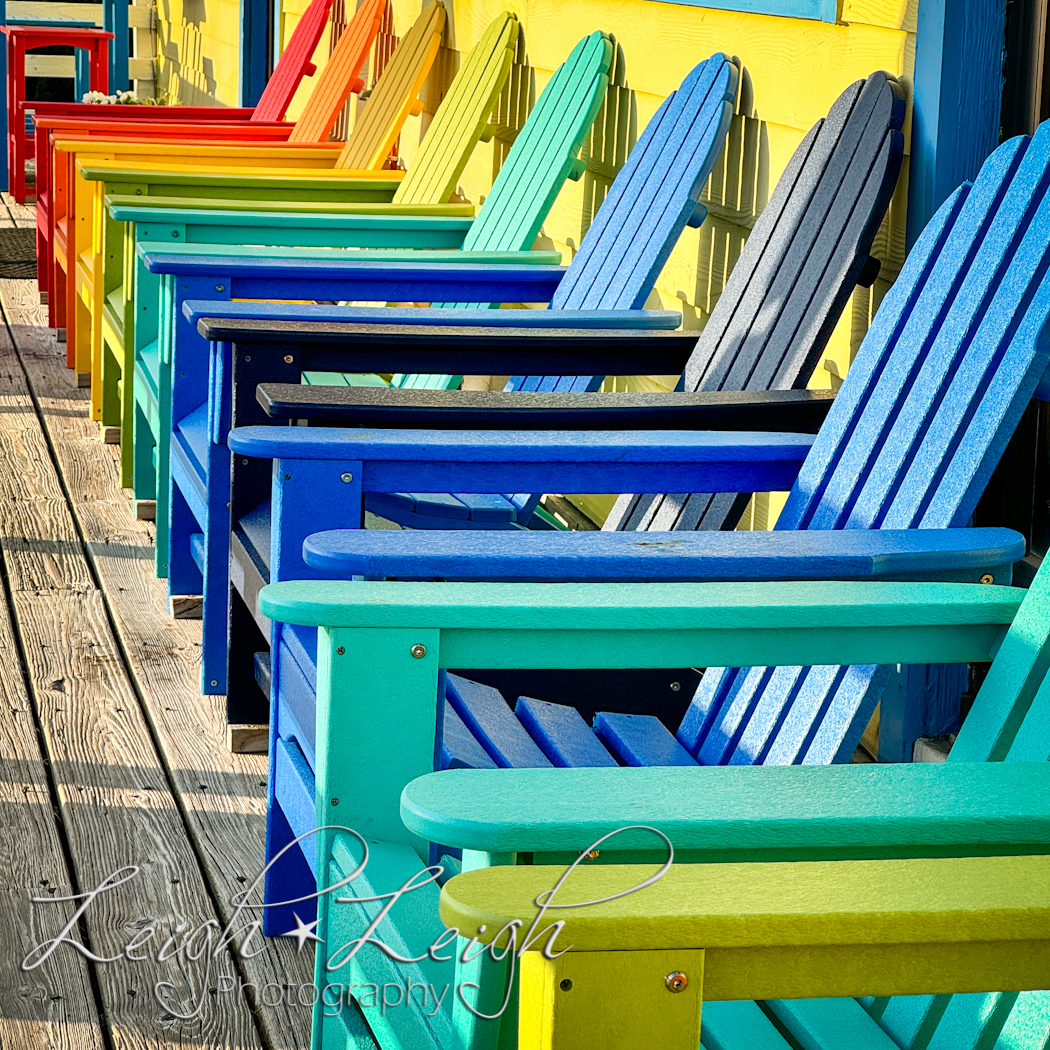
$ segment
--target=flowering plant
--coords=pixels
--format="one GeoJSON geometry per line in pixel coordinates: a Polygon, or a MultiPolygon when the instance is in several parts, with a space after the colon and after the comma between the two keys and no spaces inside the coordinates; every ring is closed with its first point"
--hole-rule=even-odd
{"type": "Polygon", "coordinates": [[[114,94],[110,95],[97,91],[90,91],[84,94],[82,98],[83,103],[103,105],[156,105],[163,104],[153,99],[139,99],[134,91],[129,90],[125,91],[119,90],[114,94]]]}

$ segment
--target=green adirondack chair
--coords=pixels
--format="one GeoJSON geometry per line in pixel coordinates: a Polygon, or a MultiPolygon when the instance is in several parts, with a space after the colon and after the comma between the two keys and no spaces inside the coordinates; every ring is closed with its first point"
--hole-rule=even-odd
{"type": "MultiPolygon", "coordinates": [[[[502,253],[528,251],[566,178],[579,179],[584,168],[578,154],[604,98],[614,51],[608,35],[596,31],[583,39],[554,74],[531,111],[476,218],[416,215],[414,205],[390,204],[377,214],[330,211],[331,205],[306,202],[296,210],[252,211],[193,206],[189,201],[116,195],[107,198],[106,235],[123,239],[123,252],[104,251],[100,422],[121,427],[123,484],[133,487],[135,383],[123,384],[123,375],[133,376],[136,351],[149,353],[148,344],[156,341],[159,278],[145,270],[136,248],[140,242],[235,246],[243,244],[304,247],[448,249],[481,253],[476,258],[496,264],[509,258],[502,253]]],[[[541,252],[528,257],[538,262],[559,263],[558,253],[541,252]]],[[[325,374],[314,374],[313,382],[326,382],[325,374]]]]}
{"type": "MultiPolygon", "coordinates": [[[[731,584],[695,589],[687,616],[738,621],[720,632],[728,644],[751,646],[748,662],[766,660],[770,643],[780,651],[777,663],[822,664],[849,657],[865,663],[894,663],[919,644],[932,659],[948,658],[967,634],[987,629],[1021,600],[1009,629],[990,631],[994,660],[945,765],[588,770],[571,786],[557,770],[496,771],[481,770],[429,775],[407,786],[402,808],[413,831],[464,847],[464,867],[478,867],[511,850],[566,859],[562,866],[495,866],[453,878],[442,891],[441,917],[468,937],[484,922],[483,943],[514,919],[532,922],[537,894],[554,887],[577,851],[593,847],[645,862],[667,845],[654,833],[617,830],[641,824],[665,833],[682,864],[651,887],[613,903],[547,914],[568,924],[559,939],[576,950],[551,962],[534,950],[521,957],[519,1048],[575,1046],[583,1030],[601,1047],[634,1047],[647,1031],[660,1047],[843,1050],[864,1047],[1043,1050],[1050,1036],[1050,926],[1050,568],[1046,563],[1027,592],[975,585],[777,584],[765,591],[763,608],[746,609],[731,584]],[[688,975],[680,990],[664,979],[676,971],[688,975]],[[771,999],[762,1015],[746,998],[771,999]]],[[[564,901],[599,901],[641,883],[653,867],[589,866],[585,861],[560,894],[564,901]]]]}

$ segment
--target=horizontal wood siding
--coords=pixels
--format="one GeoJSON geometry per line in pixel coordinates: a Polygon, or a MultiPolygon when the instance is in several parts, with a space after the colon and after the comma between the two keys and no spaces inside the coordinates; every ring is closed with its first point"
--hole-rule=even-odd
{"type": "Polygon", "coordinates": [[[239,74],[240,7],[237,0],[170,0],[157,0],[157,26],[158,94],[185,105],[238,105],[239,74]]]}

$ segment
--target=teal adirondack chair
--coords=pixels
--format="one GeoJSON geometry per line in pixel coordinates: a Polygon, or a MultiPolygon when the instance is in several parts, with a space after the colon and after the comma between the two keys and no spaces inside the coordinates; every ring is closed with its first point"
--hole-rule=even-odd
{"type": "MultiPolygon", "coordinates": [[[[733,436],[646,435],[646,456],[633,454],[625,434],[547,437],[553,471],[569,471],[574,483],[600,483],[595,451],[606,437],[620,473],[632,459],[657,488],[701,491],[704,457],[736,459],[718,487],[773,488],[770,462],[806,457],[785,513],[830,517],[837,505],[856,515],[873,514],[884,529],[964,525],[1002,448],[1048,368],[1048,346],[1043,336],[1050,310],[1049,128],[1033,139],[1012,139],[987,161],[977,182],[954,193],[923,233],[880,312],[811,451],[780,436],[741,436],[742,447],[765,443],[768,459],[746,472],[747,453],[732,453],[733,436]]],[[[426,845],[401,826],[396,800],[408,775],[432,770],[436,753],[444,765],[612,765],[614,760],[576,714],[522,698],[516,723],[501,697],[439,668],[590,667],[704,666],[714,658],[747,667],[758,649],[723,644],[724,634],[700,655],[703,633],[670,629],[663,587],[590,589],[571,610],[557,603],[576,586],[436,584],[286,583],[262,591],[260,610],[280,623],[321,626],[317,656],[317,722],[278,742],[273,790],[295,835],[332,821],[367,828],[372,859],[368,884],[409,877],[426,845]],[[620,629],[661,629],[667,637],[651,652],[625,643],[591,648],[586,632],[613,621],[620,603],[628,606],[620,629]],[[445,697],[440,728],[435,727],[434,694],[445,697]],[[316,756],[316,788],[303,754],[308,747],[316,756]],[[474,626],[489,632],[483,646],[469,632],[474,626]]],[[[791,632],[763,632],[750,620],[769,666],[712,695],[706,679],[723,680],[718,669],[708,671],[675,740],[653,719],[609,715],[597,724],[602,743],[630,764],[695,765],[710,739],[717,763],[813,764],[847,760],[878,696],[878,659],[869,648],[822,650],[817,663],[825,668],[845,653],[858,665],[813,675],[819,688],[803,686],[805,670],[789,668],[791,632]],[[783,690],[785,677],[799,688],[783,690]]],[[[539,435],[422,435],[428,470],[437,478],[468,460],[481,491],[494,491],[493,474],[539,435]]],[[[700,568],[716,548],[697,533],[695,543],[676,536],[677,549],[701,557],[660,571],[663,577],[749,578],[747,566],[700,568]]],[[[988,659],[999,636],[985,625],[979,645],[929,652],[917,630],[910,648],[896,649],[893,662],[988,659]]],[[[342,450],[349,461],[405,460],[401,437],[345,431],[342,450]]],[[[313,868],[327,875],[351,870],[354,846],[324,830],[303,853],[313,868]]],[[[407,946],[430,943],[434,920],[418,894],[415,912],[390,923],[407,946]]],[[[765,544],[767,564],[792,535],[762,534],[736,541],[746,562],[765,544]]],[[[474,539],[441,575],[464,578],[484,574],[474,539]]],[[[475,1033],[461,1013],[448,1018],[442,1039],[484,1045],[495,1036],[475,1033]]],[[[342,535],[369,547],[370,575],[382,574],[383,533],[342,535]]],[[[349,908],[334,926],[321,899],[321,925],[336,942],[355,921],[349,908]]],[[[857,533],[831,530],[821,536],[830,553],[857,544],[857,533]]],[[[762,603],[768,584],[732,589],[740,605],[762,603]]],[[[959,570],[936,560],[934,533],[917,571],[959,570]]],[[[548,578],[580,578],[571,558],[538,574],[548,578]]],[[[689,586],[666,592],[685,608],[699,591],[689,586]]],[[[496,843],[482,849],[493,863],[517,848],[496,843]]],[[[734,533],[715,539],[732,560],[734,533]]],[[[402,560],[398,577],[422,574],[402,560]]],[[[1001,595],[1007,620],[1017,606],[1001,595]]],[[[539,473],[530,462],[525,470],[534,485],[539,473]]],[[[728,626],[734,618],[723,611],[717,626],[728,626]]]]}
{"type": "MultiPolygon", "coordinates": [[[[768,659],[771,643],[789,660],[819,663],[847,658],[882,664],[898,662],[919,647],[933,659],[956,659],[964,635],[985,633],[970,655],[995,658],[945,765],[713,769],[579,770],[569,777],[549,770],[479,771],[427,775],[406,787],[401,806],[408,826],[416,834],[464,848],[464,868],[486,866],[525,852],[553,863],[629,824],[657,827],[668,836],[680,861],[701,861],[697,883],[689,883],[696,916],[733,917],[737,935],[711,932],[698,940],[678,939],[694,913],[676,912],[666,946],[719,948],[710,971],[693,955],[714,995],[734,977],[734,946],[758,943],[775,948],[748,970],[746,989],[780,988],[779,995],[860,995],[855,998],[789,998],[766,1002],[764,1013],[749,1001],[705,1003],[702,1028],[679,1033],[686,1045],[714,1050],[784,1050],[799,1045],[815,1050],[979,1050],[1044,1050],[1050,1041],[1050,991],[969,991],[994,987],[1037,989],[1050,984],[1046,946],[1019,942],[1039,939],[1039,911],[1050,904],[1046,869],[977,868],[980,878],[1023,898],[1026,909],[999,951],[968,924],[965,909],[975,894],[987,919],[988,897],[966,872],[975,865],[932,858],[1008,857],[1050,852],[1050,566],[1045,563],[1028,591],[955,584],[771,584],[763,595],[763,608],[748,609],[732,583],[691,589],[676,627],[701,617],[711,624],[712,652],[738,639],[752,650],[749,660],[768,659]],[[925,971],[904,965],[910,948],[923,964],[922,947],[896,943],[886,959],[878,956],[884,909],[906,911],[911,888],[914,915],[895,915],[900,941],[951,942],[962,970],[931,951],[925,971]],[[791,914],[796,936],[807,914],[820,925],[804,930],[812,941],[777,940],[777,911],[791,914]],[[933,909],[958,909],[945,930],[929,932],[933,909]],[[860,966],[852,970],[830,944],[843,945],[860,966]],[[925,988],[955,995],[890,995],[925,988]],[[1036,977],[1019,972],[1032,961],[1044,968],[1036,977]],[[836,886],[849,894],[833,911],[836,886]],[[733,863],[733,868],[707,870],[710,861],[733,863]],[[803,960],[792,954],[799,943],[810,945],[803,960]],[[1000,626],[1020,603],[1004,638],[1000,626]],[[883,874],[861,861],[883,859],[883,874]],[[778,966],[788,982],[761,968],[778,966]]],[[[477,873],[446,885],[445,921],[461,919],[465,934],[484,921],[493,932],[516,912],[531,917],[536,888],[551,889],[564,869],[529,867],[477,873]]],[[[602,844],[624,862],[661,848],[659,838],[623,833],[602,844]]],[[[567,888],[568,900],[601,898],[586,879],[602,877],[592,868],[567,888]]],[[[522,1005],[549,1021],[550,1003],[537,1003],[523,972],[522,1005]]],[[[631,934],[623,922],[610,927],[604,947],[621,952],[631,934]]],[[[652,915],[643,893],[632,898],[620,918],[652,915]]],[[[601,1046],[626,1046],[595,1017],[595,1039],[601,1046]]],[[[576,940],[587,915],[569,911],[566,942],[576,940]]],[[[666,624],[648,626],[641,644],[653,651],[666,624]]],[[[610,630],[605,645],[634,641],[635,632],[610,630]]],[[[654,960],[638,959],[637,980],[653,979],[654,960]]],[[[611,960],[596,955],[587,976],[597,980],[611,960]]],[[[592,588],[582,587],[572,599],[593,608],[592,588]]],[[[639,882],[620,871],[617,890],[639,882]]]]}
{"type": "MultiPolygon", "coordinates": [[[[241,246],[248,238],[253,245],[302,247],[448,249],[478,253],[477,260],[499,262],[503,253],[528,251],[566,178],[579,179],[584,165],[577,157],[604,98],[615,49],[608,35],[597,31],[582,39],[548,82],[524,124],[476,218],[400,214],[390,205],[377,215],[306,202],[297,210],[269,212],[181,206],[175,199],[114,195],[108,198],[108,236],[125,235],[123,281],[115,275],[103,309],[102,422],[121,424],[123,485],[135,487],[137,498],[153,499],[154,471],[137,480],[134,476],[134,421],[136,402],[134,385],[121,383],[123,375],[133,376],[136,355],[149,360],[157,337],[158,277],[145,270],[136,248],[142,241],[187,245],[241,246]]],[[[537,253],[537,261],[560,262],[556,253],[537,253]]]]}

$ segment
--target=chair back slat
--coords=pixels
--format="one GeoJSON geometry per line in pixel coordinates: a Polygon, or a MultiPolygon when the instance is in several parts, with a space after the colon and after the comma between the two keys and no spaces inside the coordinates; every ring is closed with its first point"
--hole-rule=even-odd
{"type": "Polygon", "coordinates": [[[492,111],[509,74],[515,51],[519,28],[516,16],[509,12],[504,12],[493,21],[468,55],[441,103],[407,175],[394,195],[394,201],[421,204],[447,202],[453,194],[474,147],[486,132],[492,111]]]}
{"type": "Polygon", "coordinates": [[[324,142],[333,128],[346,101],[353,91],[359,91],[364,84],[359,75],[368,57],[386,9],[386,0],[364,0],[344,30],[288,139],[289,143],[312,142],[324,142]]]}
{"type": "Polygon", "coordinates": [[[336,167],[347,170],[371,170],[381,168],[386,161],[407,119],[420,108],[419,97],[439,51],[446,21],[446,12],[440,0],[431,0],[398,44],[386,65],[337,160],[336,167]]]}
{"type": "Polygon", "coordinates": [[[265,122],[282,121],[300,83],[306,76],[311,75],[315,68],[311,60],[328,21],[333,0],[313,0],[302,15],[252,113],[250,120],[265,122]]]}

